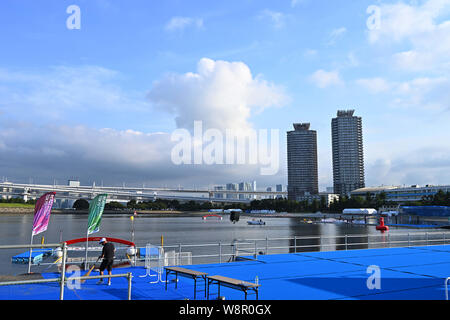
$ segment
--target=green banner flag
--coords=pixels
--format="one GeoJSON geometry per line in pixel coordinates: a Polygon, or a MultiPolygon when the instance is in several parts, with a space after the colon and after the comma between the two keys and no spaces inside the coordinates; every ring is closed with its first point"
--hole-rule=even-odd
{"type": "Polygon", "coordinates": [[[101,218],[103,213],[107,198],[107,194],[103,194],[96,196],[91,202],[89,207],[88,230],[87,234],[92,234],[98,232],[100,228],[101,218]]]}

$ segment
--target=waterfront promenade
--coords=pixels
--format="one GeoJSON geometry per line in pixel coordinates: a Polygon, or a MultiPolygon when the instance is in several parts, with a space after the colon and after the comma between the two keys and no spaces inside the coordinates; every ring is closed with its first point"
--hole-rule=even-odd
{"type": "MultiPolygon", "coordinates": [[[[405,248],[391,248],[322,252],[312,252],[258,256],[256,260],[249,260],[218,264],[193,265],[185,267],[213,275],[220,275],[254,283],[256,276],[260,285],[259,300],[445,300],[445,280],[450,274],[450,245],[437,245],[405,248]],[[379,267],[380,283],[379,288],[369,288],[368,280],[371,275],[370,266],[379,267]]],[[[190,279],[179,277],[178,290],[173,282],[169,283],[167,292],[164,283],[149,284],[157,278],[139,277],[146,273],[143,267],[115,269],[115,273],[133,272],[131,299],[136,300],[174,300],[193,299],[194,282],[190,279]]],[[[113,286],[96,285],[96,280],[89,280],[79,288],[66,288],[64,296],[65,300],[127,300],[127,280],[121,278],[113,279],[113,286]]],[[[59,296],[59,283],[0,287],[0,300],[57,300],[59,296]]],[[[244,300],[244,294],[240,291],[221,287],[221,295],[227,300],[244,300]]],[[[197,284],[197,299],[205,299],[204,285],[200,280],[197,284]]],[[[217,299],[217,286],[211,286],[210,299],[217,299]]],[[[43,274],[44,278],[59,277],[54,273],[43,274]]],[[[249,295],[249,300],[254,299],[255,295],[249,295]]]]}

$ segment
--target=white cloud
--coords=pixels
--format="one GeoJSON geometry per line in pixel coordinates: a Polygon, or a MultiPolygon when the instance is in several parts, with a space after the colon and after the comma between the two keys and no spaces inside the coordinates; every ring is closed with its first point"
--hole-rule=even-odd
{"type": "Polygon", "coordinates": [[[373,186],[386,185],[407,185],[416,184],[423,185],[428,184],[447,185],[450,178],[450,151],[447,146],[442,145],[437,147],[417,147],[411,146],[411,148],[400,154],[399,153],[391,155],[390,158],[383,156],[379,156],[374,160],[369,162],[366,166],[367,185],[373,186]]]}
{"type": "MultiPolygon", "coordinates": [[[[71,176],[77,176],[84,181],[104,179],[106,184],[117,181],[138,182],[150,182],[154,185],[163,181],[170,183],[195,183],[203,185],[245,179],[254,179],[260,172],[258,164],[229,165],[175,166],[171,160],[171,151],[175,144],[171,139],[171,132],[147,132],[135,129],[135,122],[128,120],[147,118],[152,123],[151,116],[158,113],[144,96],[135,100],[129,91],[124,91],[117,80],[123,76],[112,70],[93,67],[68,68],[58,67],[38,73],[14,72],[4,69],[0,70],[0,173],[25,180],[31,177],[42,182],[46,179],[64,179],[71,176]],[[115,117],[122,119],[120,125],[134,129],[95,128],[94,125],[106,126],[104,118],[115,117]],[[55,112],[59,113],[58,117],[52,116],[55,112]]],[[[200,59],[196,71],[183,74],[168,74],[155,82],[148,95],[155,108],[165,110],[168,118],[174,118],[178,127],[190,128],[196,120],[203,120],[203,128],[237,129],[243,132],[252,127],[251,115],[268,107],[280,106],[288,100],[282,89],[258,76],[254,76],[247,65],[241,62],[214,61],[209,59],[200,59]]]]}
{"type": "Polygon", "coordinates": [[[205,128],[228,129],[243,129],[252,127],[249,121],[252,112],[259,111],[267,107],[280,106],[288,101],[287,97],[281,88],[265,80],[260,76],[254,77],[246,64],[239,62],[216,61],[204,58],[198,62],[196,73],[190,72],[183,74],[169,74],[154,83],[148,95],[151,103],[175,116],[177,127],[192,129],[194,121],[201,120],[205,128]]]}
{"type": "Polygon", "coordinates": [[[265,9],[259,14],[258,18],[261,19],[269,20],[272,25],[277,29],[283,28],[285,25],[286,15],[280,12],[273,11],[271,10],[265,9]]]}
{"type": "Polygon", "coordinates": [[[327,43],[329,45],[334,45],[347,31],[348,30],[344,27],[333,29],[329,36],[329,39],[327,43]]]}
{"type": "Polygon", "coordinates": [[[364,88],[369,92],[373,94],[383,94],[391,99],[390,107],[413,109],[412,108],[425,110],[444,111],[448,108],[448,103],[450,95],[448,89],[450,86],[450,81],[445,77],[418,77],[408,81],[390,81],[380,77],[374,78],[365,78],[356,80],[356,84],[364,88]]]}
{"type": "Polygon", "coordinates": [[[380,28],[373,29],[368,31],[369,42],[373,44],[385,44],[400,45],[409,47],[407,50],[403,49],[393,55],[393,59],[394,65],[403,70],[412,71],[450,71],[450,20],[441,19],[450,12],[450,0],[427,0],[422,2],[412,2],[408,4],[401,2],[394,4],[384,4],[380,6],[381,18],[380,28]]]}
{"type": "Polygon", "coordinates": [[[310,77],[310,81],[311,81],[317,86],[320,88],[325,88],[331,86],[340,86],[344,84],[343,80],[341,80],[340,76],[338,71],[327,71],[320,69],[313,73],[310,77]]]}
{"type": "Polygon", "coordinates": [[[1,97],[0,106],[10,114],[15,114],[20,117],[37,116],[45,112],[48,118],[62,119],[82,113],[88,113],[92,116],[98,115],[98,112],[122,112],[143,111],[149,108],[148,104],[138,94],[134,95],[124,91],[118,84],[122,76],[116,71],[96,66],[88,66],[74,67],[59,66],[39,72],[22,72],[18,71],[12,72],[5,69],[0,69],[0,89],[1,97]]]}
{"type": "Polygon", "coordinates": [[[179,31],[183,30],[188,27],[192,27],[201,28],[203,27],[203,19],[199,18],[183,17],[172,17],[167,23],[165,27],[166,30],[171,32],[174,31],[179,31]]]}

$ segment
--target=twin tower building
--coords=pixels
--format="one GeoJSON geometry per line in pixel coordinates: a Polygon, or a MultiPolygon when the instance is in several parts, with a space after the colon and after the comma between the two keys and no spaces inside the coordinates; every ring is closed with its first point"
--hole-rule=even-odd
{"type": "MultiPolygon", "coordinates": [[[[362,118],[354,115],[354,110],[337,111],[337,117],[333,118],[331,123],[332,141],[333,183],[334,188],[333,193],[341,195],[347,195],[353,190],[365,187],[362,123],[362,118]]],[[[310,130],[310,123],[294,124],[294,131],[287,132],[288,188],[288,200],[300,200],[309,195],[315,195],[319,193],[318,176],[317,133],[315,130],[310,130]]]]}

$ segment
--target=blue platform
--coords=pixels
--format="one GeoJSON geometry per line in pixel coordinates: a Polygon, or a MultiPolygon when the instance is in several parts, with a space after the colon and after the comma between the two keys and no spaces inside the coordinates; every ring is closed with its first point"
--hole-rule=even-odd
{"type": "MultiPolygon", "coordinates": [[[[52,249],[33,249],[31,253],[31,262],[32,264],[36,264],[40,263],[43,259],[43,258],[52,254],[52,249]]],[[[29,251],[16,255],[11,258],[11,262],[17,264],[28,264],[30,257],[30,251],[29,251]]]]}
{"type": "MultiPolygon", "coordinates": [[[[254,283],[257,276],[260,285],[259,300],[327,300],[331,299],[344,300],[445,300],[444,280],[450,276],[450,245],[441,246],[355,250],[345,251],[300,253],[258,256],[256,261],[248,260],[229,263],[184,266],[189,269],[206,272],[210,275],[220,275],[254,283]],[[368,289],[367,282],[372,273],[367,269],[371,266],[377,266],[380,271],[380,289],[368,289]]],[[[172,300],[193,299],[194,280],[179,277],[178,290],[171,281],[166,292],[163,283],[150,284],[156,277],[138,277],[146,273],[143,267],[117,268],[112,273],[133,273],[132,299],[141,300],[172,300]]],[[[97,285],[95,280],[89,280],[79,288],[65,289],[65,300],[114,300],[127,298],[127,280],[123,278],[112,279],[112,286],[97,285]]],[[[47,284],[0,287],[0,300],[12,299],[59,299],[59,285],[55,283],[47,284]]],[[[221,288],[221,295],[228,300],[241,300],[245,297],[242,292],[228,288],[221,288]]],[[[205,299],[203,282],[199,281],[197,285],[197,299],[205,299]]],[[[211,286],[211,299],[217,299],[217,286],[211,286]]],[[[42,275],[46,278],[59,277],[54,273],[42,275]]],[[[249,299],[254,299],[255,295],[249,295],[249,299]]]]}

